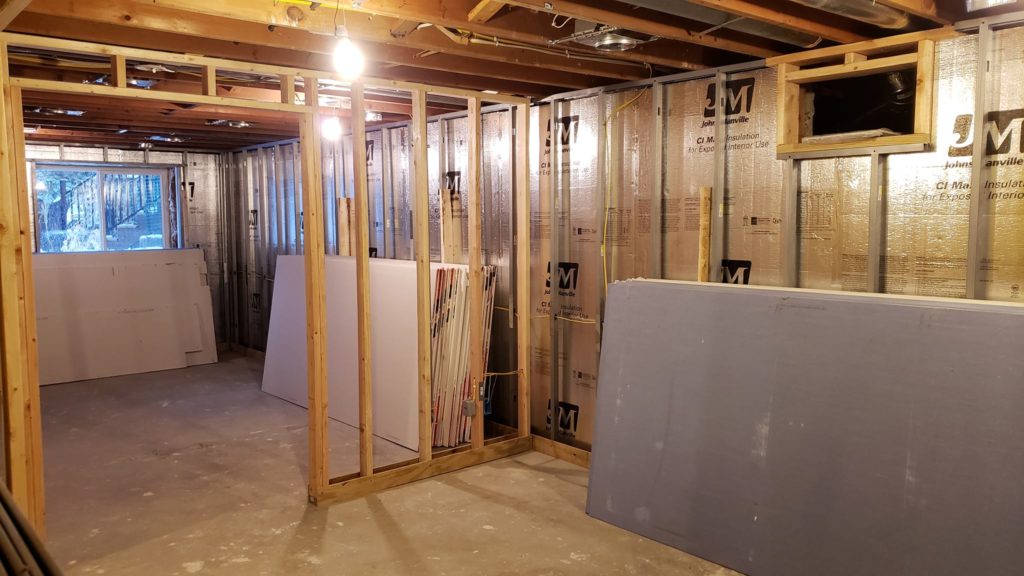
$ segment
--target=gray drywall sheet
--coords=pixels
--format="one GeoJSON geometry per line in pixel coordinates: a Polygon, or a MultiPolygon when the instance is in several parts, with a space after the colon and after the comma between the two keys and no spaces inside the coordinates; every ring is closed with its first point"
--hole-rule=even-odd
{"type": "Polygon", "coordinates": [[[627,281],[611,286],[608,298],[587,509],[592,516],[753,576],[1007,575],[1024,573],[1024,450],[1024,357],[1019,350],[1024,308],[1006,304],[659,281],[627,281]]]}

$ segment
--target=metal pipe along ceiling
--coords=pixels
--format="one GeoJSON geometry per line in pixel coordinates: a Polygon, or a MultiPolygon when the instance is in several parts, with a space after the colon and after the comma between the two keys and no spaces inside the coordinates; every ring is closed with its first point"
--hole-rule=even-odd
{"type": "Polygon", "coordinates": [[[706,23],[715,29],[722,28],[753,35],[804,48],[814,47],[822,41],[820,37],[779,26],[746,18],[715,9],[676,0],[622,0],[627,4],[706,23]]]}
{"type": "Polygon", "coordinates": [[[871,0],[792,0],[793,2],[871,24],[885,29],[903,29],[909,27],[910,19],[907,13],[875,2],[871,0]]]}

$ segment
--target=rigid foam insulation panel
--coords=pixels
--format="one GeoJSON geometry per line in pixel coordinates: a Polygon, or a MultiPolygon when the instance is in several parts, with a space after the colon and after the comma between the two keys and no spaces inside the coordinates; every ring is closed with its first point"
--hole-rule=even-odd
{"type": "Polygon", "coordinates": [[[1024,140],[1021,133],[1024,114],[1022,110],[1021,91],[1024,80],[1024,28],[1012,28],[994,33],[991,75],[992,82],[985,88],[988,95],[984,130],[986,135],[985,162],[980,168],[982,172],[982,209],[979,227],[983,247],[979,277],[981,282],[976,296],[983,299],[1017,301],[1022,297],[1021,288],[1024,283],[1024,169],[1024,140]]]}
{"type": "MultiPolygon", "coordinates": [[[[409,261],[370,259],[372,362],[374,434],[413,450],[418,449],[418,376],[416,320],[415,262],[409,261]]],[[[308,407],[304,267],[303,256],[278,256],[274,301],[262,385],[264,391],[304,407],[308,407]]],[[[355,278],[355,258],[328,255],[325,266],[328,363],[328,416],[352,426],[359,426],[358,409],[357,336],[355,278]]],[[[436,271],[440,264],[432,264],[431,268],[436,271]]]]}
{"type": "MultiPolygon", "coordinates": [[[[653,96],[649,88],[565,101],[554,124],[561,159],[551,159],[550,105],[534,109],[531,156],[533,243],[533,418],[535,433],[549,433],[551,365],[559,366],[559,431],[569,442],[585,447],[590,443],[600,337],[600,311],[605,281],[651,275],[651,217],[655,169],[652,132],[653,96]],[[549,261],[557,261],[561,298],[559,360],[551,359],[549,261]],[[549,168],[553,163],[562,166],[558,189],[560,257],[550,257],[549,168]],[[602,258],[602,242],[609,257],[602,258]]],[[[775,158],[775,70],[760,70],[731,75],[726,82],[726,164],[723,215],[725,219],[724,261],[712,266],[712,278],[755,284],[777,285],[781,280],[781,253],[783,162],[775,158]]],[[[666,85],[664,189],[661,199],[662,263],[664,277],[695,280],[699,223],[699,188],[715,184],[715,80],[710,78],[666,85]]]]}
{"type": "Polygon", "coordinates": [[[800,263],[799,286],[807,288],[858,291],[867,291],[868,217],[871,172],[871,157],[846,157],[803,161],[800,167],[799,202],[799,243],[800,263]]]}
{"type": "Polygon", "coordinates": [[[907,576],[1016,575],[1024,564],[1024,500],[1018,482],[1024,471],[1024,427],[1018,413],[1024,398],[1024,362],[1017,345],[1024,308],[998,303],[660,281],[631,281],[614,284],[609,291],[587,509],[589,515],[752,576],[901,574],[907,576]]]}
{"type": "Polygon", "coordinates": [[[606,142],[608,174],[605,195],[604,231],[603,236],[606,254],[603,273],[607,281],[651,276],[652,214],[654,175],[661,166],[655,166],[653,124],[654,105],[652,87],[609,94],[605,99],[607,124],[603,136],[606,142]]]}
{"type": "Polygon", "coordinates": [[[212,295],[214,326],[219,341],[227,341],[225,262],[222,249],[225,244],[224,217],[222,196],[220,154],[186,153],[184,157],[185,165],[181,204],[185,213],[183,229],[185,247],[202,250],[206,266],[207,281],[212,295]]]}
{"type": "MultiPolygon", "coordinates": [[[[710,264],[711,281],[721,281],[727,269],[731,280],[749,284],[778,285],[781,280],[780,260],[782,220],[783,162],[776,159],[776,74],[774,68],[730,75],[725,83],[726,161],[724,203],[719,209],[725,220],[723,262],[710,264]]],[[[715,186],[716,81],[712,78],[669,84],[666,89],[667,116],[665,134],[666,149],[664,198],[663,202],[664,257],[663,274],[666,279],[696,280],[699,227],[699,189],[715,186]]]]}
{"type": "Polygon", "coordinates": [[[366,152],[367,164],[366,168],[368,192],[369,232],[369,241],[372,257],[387,258],[391,257],[393,246],[386,241],[385,219],[385,211],[388,204],[385,199],[384,191],[383,144],[383,137],[380,131],[366,132],[366,152]]]}
{"type": "Polygon", "coordinates": [[[481,133],[482,147],[481,186],[483,264],[495,267],[495,298],[487,372],[501,374],[487,378],[492,405],[491,419],[509,426],[517,425],[518,388],[516,376],[507,375],[517,370],[517,345],[515,319],[511,311],[516,310],[513,272],[515,255],[514,238],[515,227],[513,182],[514,178],[514,159],[513,116],[508,110],[483,113],[481,133]]]}
{"type": "Polygon", "coordinates": [[[385,152],[390,159],[385,163],[389,173],[390,190],[384,190],[389,200],[385,221],[386,234],[391,246],[389,257],[402,260],[414,260],[413,243],[413,215],[411,160],[410,156],[411,146],[408,140],[408,127],[396,127],[386,131],[389,144],[385,152]]]}
{"type": "Polygon", "coordinates": [[[589,447],[598,354],[600,298],[603,287],[603,267],[600,251],[603,215],[599,155],[601,100],[597,97],[562,102],[558,117],[552,121],[550,106],[533,108],[531,118],[531,214],[532,342],[533,346],[532,371],[531,418],[535,432],[547,435],[551,427],[550,388],[552,370],[557,371],[560,389],[557,417],[560,435],[567,441],[589,447]],[[554,168],[556,184],[555,196],[559,250],[557,255],[552,255],[551,172],[554,168]],[[553,358],[551,321],[558,322],[558,358],[553,358]],[[557,290],[559,304],[552,320],[551,290],[557,290]]]}
{"type": "Polygon", "coordinates": [[[216,362],[217,354],[211,296],[202,250],[146,250],[142,251],[34,255],[32,260],[36,291],[40,376],[41,385],[162,370],[216,362]]]}
{"type": "Polygon", "coordinates": [[[966,293],[966,269],[970,205],[971,147],[957,146],[959,130],[972,128],[970,118],[974,109],[974,72],[976,64],[976,37],[969,36],[937,43],[936,58],[935,126],[936,144],[933,152],[892,155],[887,157],[883,192],[886,206],[884,247],[881,264],[881,290],[886,293],[931,296],[963,297],[966,293]],[[964,114],[968,115],[966,128],[963,124],[964,114]]]}

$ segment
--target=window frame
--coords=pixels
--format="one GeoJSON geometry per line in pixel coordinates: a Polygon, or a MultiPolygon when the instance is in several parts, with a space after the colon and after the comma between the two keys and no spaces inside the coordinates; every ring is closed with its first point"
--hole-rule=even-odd
{"type": "MultiPolygon", "coordinates": [[[[180,167],[163,165],[139,164],[103,164],[88,162],[78,162],[35,160],[31,162],[29,189],[31,196],[31,210],[33,233],[33,252],[39,254],[67,254],[113,252],[132,252],[148,250],[160,250],[177,249],[181,247],[171,245],[172,233],[169,201],[170,183],[176,181],[176,172],[180,167]],[[38,205],[37,174],[40,170],[93,172],[97,174],[98,184],[97,200],[99,213],[101,249],[92,251],[42,252],[40,239],[41,231],[37,209],[38,205]],[[161,221],[163,244],[161,248],[129,250],[108,248],[106,214],[106,177],[109,174],[155,175],[159,178],[161,221]]],[[[181,221],[179,216],[177,220],[179,230],[176,237],[181,238],[181,221]]],[[[180,213],[180,198],[176,198],[176,204],[180,213]]]]}

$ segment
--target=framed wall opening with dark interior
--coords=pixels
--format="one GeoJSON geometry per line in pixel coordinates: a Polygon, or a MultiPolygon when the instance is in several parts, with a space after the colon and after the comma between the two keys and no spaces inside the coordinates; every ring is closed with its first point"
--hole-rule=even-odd
{"type": "Polygon", "coordinates": [[[880,74],[840,79],[805,85],[806,97],[804,109],[807,125],[806,138],[871,131],[878,131],[878,135],[893,134],[910,134],[914,132],[915,104],[916,89],[915,82],[915,70],[898,70],[880,74]]]}

